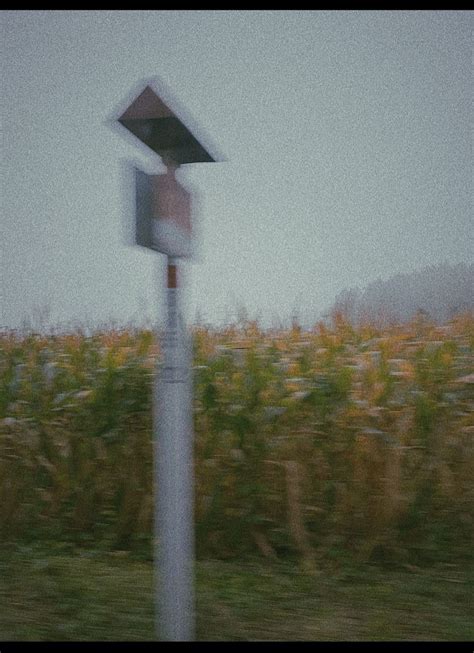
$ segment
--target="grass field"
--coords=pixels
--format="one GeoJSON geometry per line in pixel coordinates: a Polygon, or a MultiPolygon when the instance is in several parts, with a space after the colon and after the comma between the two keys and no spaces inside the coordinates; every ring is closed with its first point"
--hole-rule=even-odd
{"type": "MultiPolygon", "coordinates": [[[[290,641],[294,640],[335,641],[393,640],[468,641],[473,639],[472,571],[456,565],[440,565],[430,568],[383,569],[378,566],[326,563],[315,573],[307,573],[291,562],[269,563],[256,558],[230,562],[212,560],[198,561],[196,569],[197,601],[197,639],[207,641],[259,640],[290,641]]],[[[142,641],[154,639],[153,585],[152,562],[132,559],[129,554],[101,554],[88,550],[51,553],[38,546],[11,553],[3,552],[0,561],[0,641],[87,641],[142,641]]]]}

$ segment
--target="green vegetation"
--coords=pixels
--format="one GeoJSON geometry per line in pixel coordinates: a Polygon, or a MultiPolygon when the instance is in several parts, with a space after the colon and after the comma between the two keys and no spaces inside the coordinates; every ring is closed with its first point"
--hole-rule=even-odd
{"type": "MultiPolygon", "coordinates": [[[[222,330],[194,327],[196,523],[199,629],[200,639],[468,639],[467,577],[472,566],[474,437],[473,384],[474,317],[467,313],[440,327],[419,316],[409,324],[380,328],[373,324],[356,327],[337,314],[330,325],[321,323],[305,333],[297,324],[287,331],[262,331],[256,323],[243,321],[222,330]]],[[[0,539],[3,543],[1,601],[9,606],[0,617],[1,639],[152,639],[152,448],[151,397],[153,372],[161,354],[150,330],[112,329],[88,335],[78,332],[64,335],[6,332],[0,335],[0,539]]]]}
{"type": "MultiPolygon", "coordinates": [[[[472,624],[472,581],[460,567],[447,564],[428,569],[384,570],[372,565],[355,566],[341,561],[328,561],[319,573],[309,574],[286,562],[271,562],[254,559],[238,561],[198,561],[196,578],[197,640],[254,640],[304,640],[329,641],[386,640],[471,641],[474,634],[472,624]]],[[[151,562],[135,560],[128,553],[102,554],[87,550],[48,550],[35,546],[0,555],[0,640],[99,641],[154,640],[153,578],[151,562]]]]}

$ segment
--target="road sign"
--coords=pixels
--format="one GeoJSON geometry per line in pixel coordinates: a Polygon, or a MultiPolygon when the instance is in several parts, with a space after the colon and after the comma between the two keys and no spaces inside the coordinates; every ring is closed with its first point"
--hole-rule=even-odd
{"type": "MultiPolygon", "coordinates": [[[[154,88],[152,83],[149,83],[120,116],[117,121],[127,129],[152,150],[161,156],[165,162],[170,160],[179,165],[184,164],[202,162],[213,162],[219,159],[202,130],[195,125],[189,126],[192,121],[189,117],[183,118],[177,114],[177,110],[172,111],[154,88]],[[196,136],[194,132],[199,132],[199,141],[196,136]]],[[[173,102],[175,108],[177,103],[173,102]]]]}
{"type": "Polygon", "coordinates": [[[168,256],[167,310],[166,332],[162,342],[162,357],[158,362],[154,393],[154,419],[155,557],[157,633],[160,638],[174,641],[194,639],[194,594],[193,571],[194,548],[193,497],[193,437],[191,361],[192,347],[179,310],[180,285],[177,264],[178,259],[192,254],[191,194],[176,181],[175,172],[180,164],[220,161],[204,134],[164,91],[158,93],[149,82],[119,116],[118,122],[161,158],[167,167],[166,175],[149,175],[135,168],[136,224],[136,244],[164,253],[168,256]]]}
{"type": "Polygon", "coordinates": [[[190,258],[193,252],[192,240],[191,211],[192,213],[191,194],[176,180],[174,167],[169,166],[165,175],[149,175],[140,170],[135,168],[136,220],[136,243],[175,258],[190,258]]]}

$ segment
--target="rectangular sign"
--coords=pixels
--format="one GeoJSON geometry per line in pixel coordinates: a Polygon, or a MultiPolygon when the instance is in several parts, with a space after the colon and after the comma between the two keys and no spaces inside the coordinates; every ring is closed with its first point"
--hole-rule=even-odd
{"type": "Polygon", "coordinates": [[[135,176],[136,212],[136,243],[141,246],[153,249],[152,240],[152,205],[151,176],[134,167],[135,176]]]}
{"type": "Polygon", "coordinates": [[[135,167],[136,221],[136,243],[141,246],[149,248],[172,257],[183,258],[188,258],[192,256],[191,201],[190,193],[178,183],[175,177],[173,168],[169,168],[165,175],[149,175],[135,167]]]}

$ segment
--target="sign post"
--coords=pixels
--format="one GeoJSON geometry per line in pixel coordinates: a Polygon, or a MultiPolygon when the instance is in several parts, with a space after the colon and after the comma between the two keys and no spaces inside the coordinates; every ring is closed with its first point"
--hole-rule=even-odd
{"type": "Polygon", "coordinates": [[[158,565],[156,572],[157,631],[161,639],[175,641],[194,640],[194,596],[193,567],[194,554],[193,483],[193,446],[191,356],[191,348],[180,313],[179,271],[176,258],[168,257],[167,276],[167,321],[162,350],[162,361],[158,368],[155,382],[154,425],[155,486],[157,493],[155,504],[155,536],[157,545],[156,558],[158,565]]]}
{"type": "Polygon", "coordinates": [[[149,83],[117,120],[120,124],[161,157],[168,170],[163,175],[149,175],[135,168],[136,222],[136,244],[167,254],[166,326],[155,378],[153,416],[154,488],[155,495],[154,546],[156,594],[156,629],[158,638],[173,641],[189,641],[195,638],[194,593],[194,503],[192,381],[191,373],[192,345],[181,314],[180,295],[181,279],[178,260],[192,257],[191,216],[191,195],[176,179],[175,171],[181,164],[217,161],[216,154],[211,155],[209,145],[204,146],[194,135],[181,117],[163,101],[163,92],[157,93],[149,83]]]}

